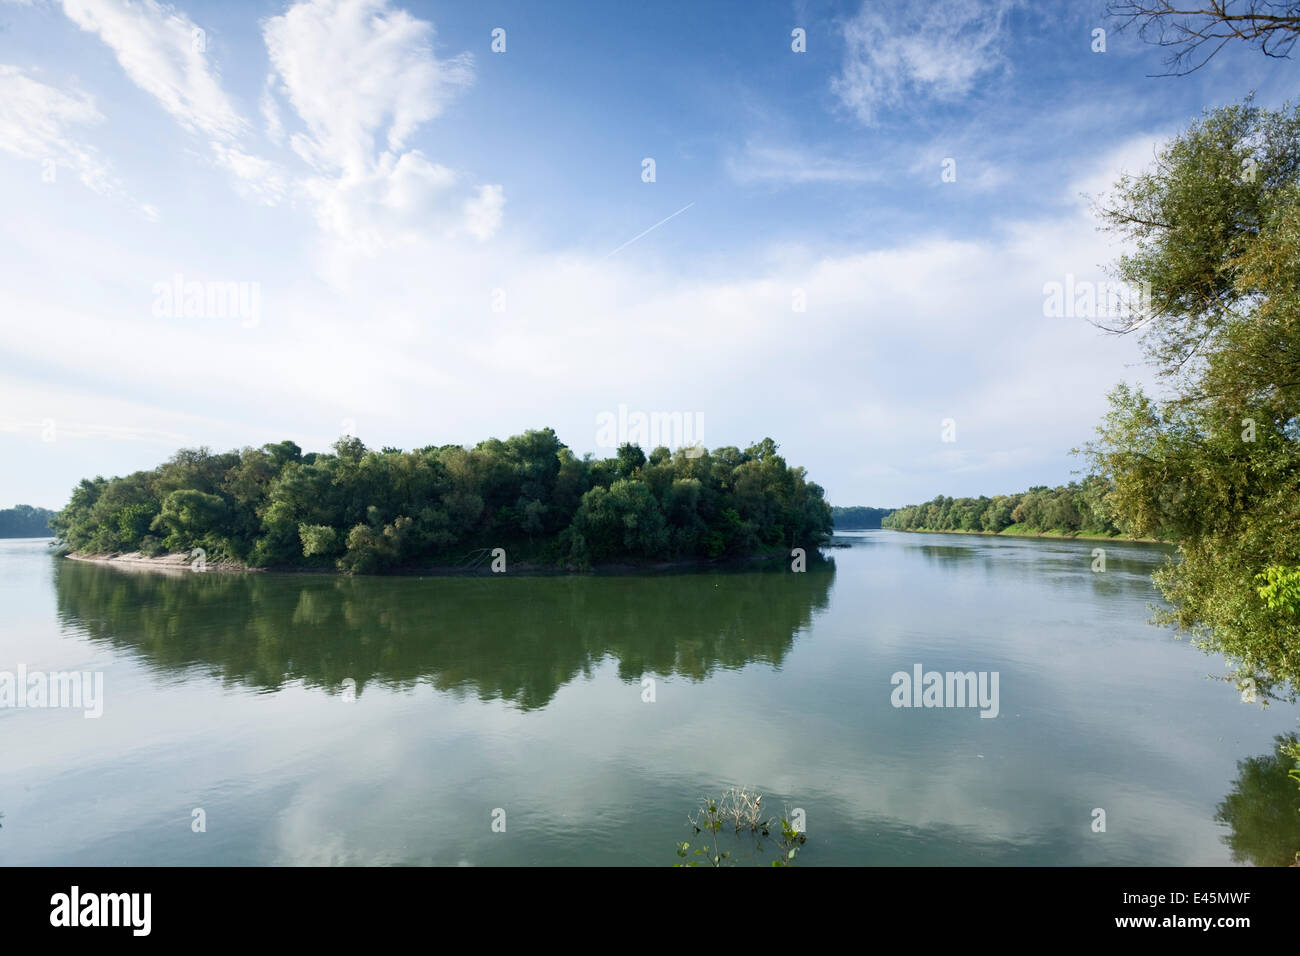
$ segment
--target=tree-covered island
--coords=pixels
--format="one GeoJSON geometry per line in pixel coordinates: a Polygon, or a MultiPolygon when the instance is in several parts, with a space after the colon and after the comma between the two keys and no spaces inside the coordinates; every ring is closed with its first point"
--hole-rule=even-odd
{"type": "Polygon", "coordinates": [[[548,428],[467,448],[457,445],[373,451],[352,435],[339,439],[330,453],[305,453],[291,441],[216,454],[205,448],[181,450],[159,467],[124,477],[83,479],[51,524],[63,547],[74,555],[140,553],[151,557],[203,548],[208,562],[225,561],[252,568],[311,568],[370,574],[403,569],[464,567],[485,549],[504,548],[512,560],[555,569],[582,570],[604,565],[732,559],[820,546],[829,539],[833,518],[822,488],[783,460],[770,437],[749,447],[655,449],[647,456],[638,445],[623,444],[613,458],[578,457],[548,428]]]}

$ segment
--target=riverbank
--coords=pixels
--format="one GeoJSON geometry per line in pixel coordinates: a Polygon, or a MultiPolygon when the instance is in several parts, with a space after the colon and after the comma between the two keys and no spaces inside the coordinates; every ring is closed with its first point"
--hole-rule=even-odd
{"type": "MultiPolygon", "coordinates": [[[[149,556],[140,552],[103,554],[93,554],[66,552],[59,556],[70,560],[88,563],[104,564],[126,569],[181,573],[199,570],[190,554],[180,553],[149,556]]],[[[251,572],[258,571],[235,562],[223,561],[205,561],[203,566],[204,570],[251,572]]]]}
{"type": "MultiPolygon", "coordinates": [[[[604,563],[585,569],[556,567],[528,561],[507,561],[505,571],[510,574],[537,576],[561,576],[579,574],[651,574],[716,570],[736,570],[790,559],[787,551],[778,551],[721,559],[698,558],[637,563],[621,562],[604,563]]],[[[60,556],[69,560],[106,565],[128,570],[140,570],[174,574],[199,572],[190,553],[178,553],[150,556],[139,552],[104,554],[64,552],[60,556]]],[[[386,577],[417,576],[427,577],[440,576],[455,577],[492,575],[491,561],[485,561],[472,567],[460,565],[396,568],[371,576],[386,577]]],[[[267,573],[343,575],[348,573],[331,567],[307,568],[295,566],[255,568],[234,561],[207,559],[202,568],[205,572],[267,573]]],[[[809,561],[816,561],[814,549],[809,561]]]]}
{"type": "Polygon", "coordinates": [[[1153,538],[1119,535],[1089,535],[1076,532],[1054,531],[1014,531],[1007,528],[1000,532],[946,529],[942,530],[921,528],[907,529],[884,528],[880,530],[896,531],[902,533],[948,534],[1006,537],[1089,540],[1094,541],[1113,541],[1162,544],[1173,546],[1174,542],[1153,538]]]}

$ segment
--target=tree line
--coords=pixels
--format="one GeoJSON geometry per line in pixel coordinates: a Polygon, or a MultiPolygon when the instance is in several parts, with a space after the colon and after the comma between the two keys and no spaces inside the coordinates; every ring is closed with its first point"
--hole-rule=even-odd
{"type": "Polygon", "coordinates": [[[54,535],[49,523],[56,513],[47,509],[21,504],[9,509],[0,509],[0,538],[45,537],[54,535]]]}
{"type": "Polygon", "coordinates": [[[1077,534],[1111,536],[1123,533],[1106,500],[1110,490],[1109,482],[1097,476],[1090,476],[1082,481],[1056,487],[1036,486],[1021,494],[954,498],[940,495],[928,502],[899,508],[883,519],[883,527],[902,531],[944,531],[1077,534]]]}
{"type": "Polygon", "coordinates": [[[1160,378],[1158,395],[1122,383],[1113,389],[1097,439],[1082,447],[1091,477],[1056,489],[1036,487],[1021,495],[934,500],[900,509],[884,519],[883,526],[902,530],[1065,531],[1155,538],[1177,543],[1177,557],[1153,577],[1168,605],[1156,618],[1188,635],[1206,652],[1227,658],[1244,699],[1296,699],[1300,683],[1300,105],[1267,110],[1248,101],[1211,110],[1159,150],[1151,170],[1121,177],[1099,212],[1104,227],[1128,241],[1112,271],[1127,286],[1147,290],[1142,308],[1102,329],[1119,334],[1139,333],[1148,361],[1160,378]]]}
{"type": "Polygon", "coordinates": [[[861,506],[833,506],[831,510],[835,530],[856,530],[877,529],[882,527],[882,520],[891,513],[892,509],[861,506]]]}
{"type": "Polygon", "coordinates": [[[317,567],[365,574],[409,567],[456,566],[483,549],[505,548],[512,559],[577,570],[604,563],[731,558],[796,547],[815,548],[829,539],[833,520],[822,488],[783,460],[770,437],[749,447],[655,449],[647,456],[638,445],[623,444],[613,458],[578,457],[548,428],[467,448],[457,445],[371,451],[356,437],[344,436],[326,453],[305,453],[291,440],[216,454],[205,448],[181,450],[159,467],[124,477],[83,479],[51,524],[64,546],[74,552],[164,554],[204,549],[208,560],[229,560],[252,567],[317,567]]]}

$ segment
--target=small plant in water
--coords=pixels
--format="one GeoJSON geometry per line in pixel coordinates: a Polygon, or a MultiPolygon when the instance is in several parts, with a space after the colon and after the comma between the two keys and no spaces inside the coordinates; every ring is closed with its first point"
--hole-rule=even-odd
{"type": "Polygon", "coordinates": [[[763,795],[743,787],[731,787],[718,799],[706,798],[699,809],[687,818],[697,834],[707,833],[712,846],[712,853],[707,845],[692,848],[690,842],[677,842],[676,851],[681,861],[674,866],[695,867],[705,864],[716,867],[733,865],[731,852],[720,849],[717,835],[729,825],[735,834],[747,833],[756,835],[756,852],[765,852],[765,840],[771,839],[774,831],[781,834],[774,839],[779,852],[771,866],[790,866],[806,840],[806,835],[791,824],[789,811],[782,817],[765,817],[762,808],[763,795]]]}

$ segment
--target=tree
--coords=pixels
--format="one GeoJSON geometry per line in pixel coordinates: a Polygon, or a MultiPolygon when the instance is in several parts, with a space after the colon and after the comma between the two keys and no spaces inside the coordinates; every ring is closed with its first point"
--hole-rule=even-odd
{"type": "Polygon", "coordinates": [[[20,504],[11,509],[0,510],[0,538],[19,537],[42,537],[51,535],[50,521],[56,513],[43,508],[38,508],[23,504],[20,504]]]}
{"type": "Polygon", "coordinates": [[[857,530],[881,528],[882,519],[891,513],[893,509],[878,508],[862,506],[832,507],[832,515],[834,526],[837,530],[857,530]]]}
{"type": "Polygon", "coordinates": [[[619,476],[623,478],[632,478],[647,461],[645,454],[639,446],[629,443],[624,443],[617,448],[618,471],[619,476]]]}
{"type": "Polygon", "coordinates": [[[1129,281],[1149,284],[1149,306],[1121,330],[1142,330],[1148,358],[1167,381],[1170,394],[1157,400],[1122,384],[1110,394],[1110,411],[1085,451],[1099,477],[1111,485],[1104,506],[1132,532],[1170,538],[1179,544],[1179,560],[1155,576],[1172,609],[1158,618],[1192,636],[1203,649],[1233,660],[1239,686],[1249,680],[1263,695],[1294,699],[1300,683],[1300,616],[1294,608],[1261,597],[1258,576],[1300,565],[1300,112],[1261,110],[1248,103],[1212,111],[1164,150],[1152,172],[1122,179],[1105,221],[1137,244],[1135,252],[1119,260],[1118,272],[1129,281]]]}
{"type": "Polygon", "coordinates": [[[183,551],[200,544],[208,545],[217,543],[213,536],[219,534],[227,511],[226,503],[221,497],[192,489],[179,489],[168,494],[163,502],[161,511],[152,521],[150,529],[163,535],[165,545],[175,551],[183,551]]]}
{"type": "Polygon", "coordinates": [[[1230,42],[1239,41],[1256,46],[1267,56],[1287,59],[1300,33],[1300,3],[1295,0],[1202,0],[1196,4],[1188,0],[1114,0],[1108,6],[1108,13],[1121,20],[1121,28],[1137,23],[1141,38],[1170,51],[1164,60],[1170,75],[1185,75],[1199,69],[1230,42]]]}
{"type": "Polygon", "coordinates": [[[829,538],[832,517],[822,489],[776,454],[776,443],[767,438],[743,452],[733,448],[693,455],[656,448],[648,458],[640,447],[626,443],[612,460],[578,459],[549,428],[465,448],[457,445],[427,446],[408,453],[394,448],[371,451],[356,437],[343,436],[329,453],[306,453],[289,441],[220,454],[204,449],[184,449],[156,469],[120,478],[83,481],[51,525],[66,549],[102,553],[138,548],[150,553],[201,546],[255,567],[336,566],[347,572],[368,573],[413,566],[459,566],[469,554],[504,546],[516,560],[572,566],[598,561],[635,561],[777,553],[796,546],[817,547],[829,538]]]}

